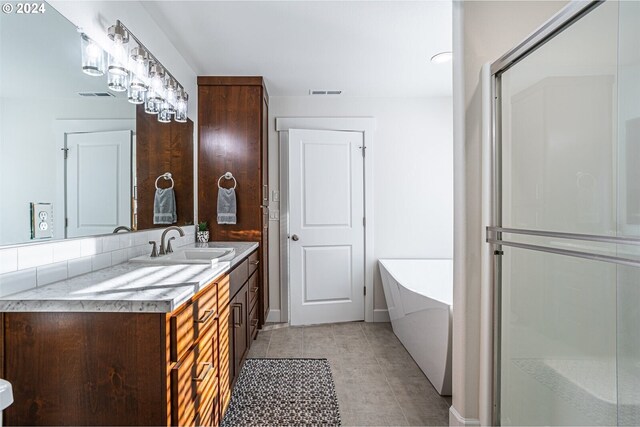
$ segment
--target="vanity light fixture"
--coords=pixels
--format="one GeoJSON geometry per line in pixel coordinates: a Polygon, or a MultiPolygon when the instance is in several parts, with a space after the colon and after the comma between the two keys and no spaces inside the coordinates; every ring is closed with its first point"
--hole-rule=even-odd
{"type": "Polygon", "coordinates": [[[107,29],[107,35],[113,44],[109,50],[108,63],[106,68],[103,50],[85,34],[81,32],[82,64],[83,72],[93,76],[100,76],[105,74],[105,67],[107,72],[109,89],[116,92],[127,92],[128,101],[134,104],[144,104],[145,111],[150,114],[158,114],[158,121],[165,123],[170,122],[172,117],[177,122],[183,123],[187,121],[188,109],[188,95],[181,84],[173,76],[124,24],[118,21],[107,29]],[[134,41],[134,46],[128,51],[129,40],[134,41]]]}
{"type": "Polygon", "coordinates": [[[81,32],[81,42],[82,64],[82,71],[91,76],[102,76],[105,72],[105,68],[104,51],[92,40],[85,34],[81,32]]]}
{"type": "Polygon", "coordinates": [[[183,123],[187,122],[188,106],[188,94],[180,87],[178,91],[176,106],[176,110],[174,120],[177,122],[183,123]]]}

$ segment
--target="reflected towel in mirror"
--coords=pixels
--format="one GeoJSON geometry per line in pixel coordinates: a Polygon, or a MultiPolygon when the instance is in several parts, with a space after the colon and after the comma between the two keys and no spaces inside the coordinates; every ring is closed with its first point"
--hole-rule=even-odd
{"type": "Polygon", "coordinates": [[[176,223],[177,219],[175,196],[174,189],[172,188],[158,188],[155,193],[154,202],[154,213],[153,224],[172,224],[176,223]]]}
{"type": "Polygon", "coordinates": [[[236,194],[234,188],[219,188],[217,204],[217,224],[237,224],[237,217],[236,215],[237,211],[236,194]]]}

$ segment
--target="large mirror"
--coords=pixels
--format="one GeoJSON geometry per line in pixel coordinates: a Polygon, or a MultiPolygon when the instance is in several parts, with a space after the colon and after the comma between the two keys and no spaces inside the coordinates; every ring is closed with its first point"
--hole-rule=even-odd
{"type": "Polygon", "coordinates": [[[44,13],[32,14],[0,13],[0,246],[112,233],[118,228],[123,231],[168,226],[167,222],[159,224],[154,219],[154,201],[157,177],[171,172],[173,181],[162,178],[157,181],[159,189],[174,185],[177,216],[168,222],[178,225],[190,224],[193,220],[193,170],[192,155],[193,123],[158,123],[155,116],[146,114],[141,106],[128,102],[127,92],[115,92],[108,89],[106,76],[90,76],[82,72],[81,36],[76,27],[50,5],[46,3],[44,13]],[[162,147],[178,134],[183,146],[162,147]]]}

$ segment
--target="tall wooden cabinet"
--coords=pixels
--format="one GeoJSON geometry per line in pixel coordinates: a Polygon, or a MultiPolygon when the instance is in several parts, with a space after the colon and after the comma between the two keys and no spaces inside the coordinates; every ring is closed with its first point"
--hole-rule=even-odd
{"type": "MultiPolygon", "coordinates": [[[[212,241],[260,241],[259,257],[258,300],[257,325],[262,326],[266,320],[269,309],[268,254],[269,199],[268,176],[268,94],[262,77],[227,77],[199,76],[198,81],[198,139],[198,220],[208,222],[212,241]],[[217,205],[218,179],[227,172],[231,172],[237,181],[236,193],[237,201],[237,225],[217,225],[217,205]]],[[[231,187],[234,182],[222,179],[221,185],[231,187]]]]}

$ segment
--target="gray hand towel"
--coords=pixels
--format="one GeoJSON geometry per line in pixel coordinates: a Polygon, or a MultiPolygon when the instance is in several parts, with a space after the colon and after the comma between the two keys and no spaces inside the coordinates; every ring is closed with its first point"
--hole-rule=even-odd
{"type": "Polygon", "coordinates": [[[154,215],[153,224],[171,224],[176,223],[177,219],[175,196],[174,189],[172,188],[163,189],[156,189],[154,200],[154,215]]]}
{"type": "Polygon", "coordinates": [[[232,188],[219,188],[217,204],[217,224],[237,224],[237,219],[236,213],[237,211],[237,207],[235,190],[232,188]]]}

